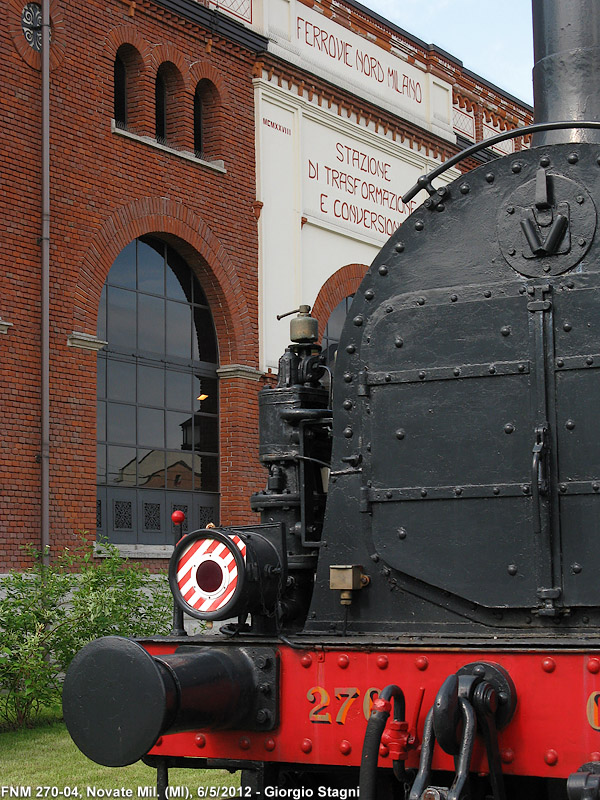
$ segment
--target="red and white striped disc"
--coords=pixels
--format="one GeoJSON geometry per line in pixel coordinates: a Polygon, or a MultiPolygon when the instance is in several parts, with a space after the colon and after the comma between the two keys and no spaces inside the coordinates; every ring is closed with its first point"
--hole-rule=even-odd
{"type": "Polygon", "coordinates": [[[233,595],[238,584],[238,570],[233,551],[234,546],[239,550],[245,563],[246,555],[246,545],[237,535],[228,536],[230,544],[226,544],[216,539],[208,537],[195,539],[182,553],[177,564],[177,581],[181,595],[187,604],[201,613],[211,613],[221,610],[229,601],[233,595]]]}

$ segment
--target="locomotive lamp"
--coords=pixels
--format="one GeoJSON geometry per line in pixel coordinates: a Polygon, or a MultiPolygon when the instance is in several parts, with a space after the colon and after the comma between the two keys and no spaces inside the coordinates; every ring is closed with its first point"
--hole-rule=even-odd
{"type": "Polygon", "coordinates": [[[370,578],[362,572],[362,567],[358,565],[330,565],[330,590],[340,590],[340,601],[341,605],[351,605],[353,598],[353,592],[367,586],[370,582],[370,578]]]}

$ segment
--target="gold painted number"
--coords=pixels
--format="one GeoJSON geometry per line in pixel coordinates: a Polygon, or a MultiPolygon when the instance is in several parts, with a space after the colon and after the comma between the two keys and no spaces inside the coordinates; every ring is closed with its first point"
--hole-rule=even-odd
{"type": "Polygon", "coordinates": [[[319,686],[315,686],[308,690],[307,695],[309,702],[318,704],[309,712],[309,720],[314,723],[329,724],[332,722],[330,712],[322,713],[324,709],[328,707],[330,703],[330,696],[326,689],[319,686]]]}
{"type": "Polygon", "coordinates": [[[359,696],[359,691],[356,687],[349,688],[335,688],[335,698],[339,700],[345,699],[341,706],[336,717],[336,723],[343,725],[345,723],[348,712],[352,704],[359,696]]]}

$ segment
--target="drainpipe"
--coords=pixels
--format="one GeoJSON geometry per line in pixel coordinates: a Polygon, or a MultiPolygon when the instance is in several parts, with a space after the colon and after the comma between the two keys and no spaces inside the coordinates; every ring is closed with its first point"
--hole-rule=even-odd
{"type": "Polygon", "coordinates": [[[43,564],[48,565],[50,560],[49,513],[49,461],[50,453],[49,430],[49,274],[50,252],[50,7],[50,0],[42,0],[42,40],[41,63],[42,99],[42,132],[41,172],[42,200],[41,266],[41,515],[41,548],[43,564]]]}

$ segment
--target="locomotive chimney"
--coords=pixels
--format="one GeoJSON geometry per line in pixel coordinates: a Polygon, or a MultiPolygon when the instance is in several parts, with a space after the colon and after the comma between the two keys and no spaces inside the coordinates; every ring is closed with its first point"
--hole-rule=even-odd
{"type": "MultiPolygon", "coordinates": [[[[600,16],[600,2],[596,0],[532,0],[534,41],[534,65],[533,74],[535,119],[536,123],[570,120],[600,120],[600,16]]],[[[574,128],[567,130],[555,130],[534,134],[532,146],[569,142],[600,142],[600,130],[574,128]]]]}

